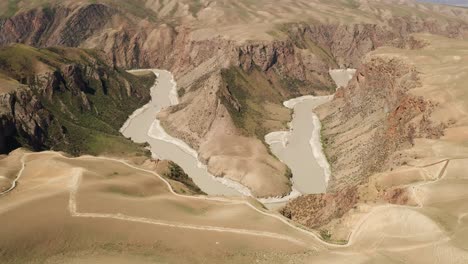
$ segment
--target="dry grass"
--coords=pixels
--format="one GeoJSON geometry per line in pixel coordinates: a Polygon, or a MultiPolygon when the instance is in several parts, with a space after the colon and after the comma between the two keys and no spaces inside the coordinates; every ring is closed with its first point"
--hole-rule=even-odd
{"type": "MultiPolygon", "coordinates": [[[[452,160],[438,182],[418,186],[418,195],[424,203],[422,209],[397,206],[383,206],[375,208],[356,222],[356,229],[351,238],[351,245],[344,248],[325,247],[313,237],[297,231],[277,220],[258,213],[245,205],[226,202],[190,199],[172,195],[165,184],[152,174],[138,170],[116,161],[97,159],[92,157],[69,159],[53,153],[44,153],[26,157],[26,169],[19,185],[11,194],[0,198],[0,257],[8,263],[203,263],[250,263],[254,262],[263,263],[311,263],[343,263],[360,263],[364,261],[376,261],[380,263],[394,263],[398,258],[411,263],[426,263],[431,261],[435,249],[440,259],[452,263],[462,263],[468,256],[462,249],[467,243],[463,235],[467,225],[466,217],[466,200],[468,196],[463,195],[466,176],[467,160],[452,160]],[[68,210],[71,181],[76,170],[83,171],[83,179],[79,186],[76,203],[78,212],[151,219],[169,223],[263,231],[286,235],[307,242],[305,248],[284,240],[204,230],[194,230],[107,218],[73,217],[68,210]],[[353,254],[353,259],[349,260],[348,254],[353,254]]],[[[9,165],[18,166],[19,160],[9,165]]]]}
{"type": "Polygon", "coordinates": [[[201,261],[208,254],[219,261],[230,253],[232,248],[237,248],[241,252],[233,254],[235,258],[246,259],[245,254],[252,258],[257,250],[271,255],[277,250],[286,254],[301,253],[307,249],[290,242],[268,238],[261,238],[263,242],[259,245],[257,236],[233,234],[229,232],[198,231],[184,228],[170,227],[105,218],[71,217],[69,210],[69,188],[73,173],[78,169],[84,171],[77,195],[78,213],[120,214],[138,218],[146,218],[174,224],[217,227],[272,232],[307,241],[310,245],[317,244],[313,240],[273,218],[262,215],[243,204],[184,198],[175,196],[169,192],[166,185],[154,175],[144,171],[139,171],[118,162],[92,158],[67,159],[50,152],[27,157],[25,170],[19,186],[11,193],[0,199],[0,232],[2,236],[0,243],[0,255],[14,263],[40,261],[50,258],[68,261],[81,251],[91,250],[95,261],[106,255],[125,254],[129,260],[134,253],[138,256],[134,259],[149,257],[154,260],[162,256],[178,263],[190,262],[191,256],[201,261]],[[125,245],[125,252],[118,252],[125,245]]]}
{"type": "MultiPolygon", "coordinates": [[[[449,18],[453,19],[454,15],[466,21],[468,17],[468,9],[446,6],[436,6],[424,4],[393,0],[364,1],[352,0],[333,0],[329,1],[317,0],[260,0],[256,1],[248,0],[235,1],[227,0],[219,0],[215,1],[207,0],[136,0],[132,1],[116,0],[90,0],[81,2],[96,3],[104,3],[121,9],[127,16],[138,18],[134,21],[139,21],[143,18],[155,22],[173,24],[183,24],[195,29],[193,39],[204,39],[219,35],[240,41],[251,39],[269,40],[284,37],[281,26],[287,23],[301,22],[312,23],[340,23],[344,24],[363,23],[382,23],[383,19],[393,16],[424,18],[431,17],[440,21],[445,21],[449,18]]],[[[9,16],[15,13],[42,6],[50,7],[57,3],[73,6],[77,4],[74,0],[59,1],[55,0],[11,0],[10,8],[0,8],[0,15],[9,16]]]]}

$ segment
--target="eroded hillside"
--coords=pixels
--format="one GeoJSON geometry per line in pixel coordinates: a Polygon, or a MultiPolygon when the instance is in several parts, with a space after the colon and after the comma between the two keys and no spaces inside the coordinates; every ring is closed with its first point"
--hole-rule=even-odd
{"type": "Polygon", "coordinates": [[[16,147],[23,146],[36,150],[55,149],[76,155],[85,154],[109,154],[144,155],[145,151],[119,135],[118,130],[132,112],[149,100],[149,88],[155,80],[153,75],[137,77],[109,66],[97,52],[70,48],[57,48],[39,49],[19,44],[0,49],[0,72],[2,88],[0,99],[1,112],[0,152],[7,153],[16,147]]]}
{"type": "Polygon", "coordinates": [[[398,0],[283,0],[279,1],[103,0],[91,1],[20,0],[0,2],[0,153],[22,145],[38,150],[57,149],[78,155],[85,153],[107,155],[68,157],[54,151],[33,153],[20,149],[0,157],[0,258],[8,263],[65,263],[69,262],[178,263],[208,262],[255,263],[468,263],[467,242],[468,98],[466,84],[468,78],[467,9],[398,0]],[[117,131],[130,113],[148,100],[148,85],[154,82],[154,76],[133,76],[122,70],[133,68],[164,68],[174,73],[181,103],[165,109],[158,116],[167,132],[181,139],[198,151],[200,159],[213,174],[241,182],[257,197],[285,196],[291,191],[290,170],[272,154],[263,142],[265,133],[284,129],[292,114],[281,105],[284,100],[307,94],[327,95],[335,92],[329,68],[357,67],[356,74],[348,86],[338,90],[333,99],[315,110],[322,121],[321,139],[333,172],[327,193],[302,196],[288,203],[280,215],[261,206],[255,199],[194,196],[203,193],[175,163],[150,159],[136,165],[127,159],[133,155],[143,155],[142,148],[123,138],[117,131]]]}
{"type": "MultiPolygon", "coordinates": [[[[333,101],[316,109],[323,123],[322,135],[326,153],[332,166],[332,179],[328,194],[303,196],[291,202],[283,211],[285,215],[309,227],[325,230],[327,236],[338,240],[348,238],[350,230],[361,214],[388,203],[423,207],[427,210],[446,210],[435,204],[425,202],[434,200],[439,195],[444,198],[446,193],[436,191],[440,183],[448,188],[457,189],[457,183],[450,180],[454,175],[444,170],[451,164],[461,162],[467,157],[466,148],[467,137],[466,133],[467,117],[466,89],[464,89],[466,60],[465,41],[459,41],[428,35],[418,35],[417,38],[425,42],[427,46],[417,50],[405,50],[385,47],[378,49],[367,56],[350,84],[337,92],[333,101]]],[[[452,194],[461,198],[463,194],[456,191],[452,194]]],[[[433,221],[443,221],[434,216],[433,221]]]]}
{"type": "Polygon", "coordinates": [[[255,195],[262,197],[287,195],[291,190],[286,166],[270,154],[262,141],[265,134],[285,127],[289,117],[280,107],[283,100],[306,94],[331,94],[334,88],[328,72],[329,68],[358,67],[364,55],[378,47],[386,45],[412,49],[424,45],[410,37],[411,33],[426,32],[443,35],[453,38],[463,38],[466,34],[466,9],[421,4],[410,1],[296,1],[189,1],[141,1],[129,3],[122,1],[95,1],[91,4],[68,1],[54,2],[18,1],[14,12],[0,22],[0,44],[19,42],[37,46],[53,46],[57,45],[76,46],[102,50],[114,65],[129,68],[163,68],[171,70],[176,78],[182,103],[161,113],[162,124],[171,134],[182,139],[198,150],[212,173],[241,182],[252,190],[255,195]],[[266,188],[261,187],[266,182],[270,182],[266,188]],[[244,169],[239,164],[248,164],[244,169]],[[235,145],[246,146],[239,149],[235,145]]]}

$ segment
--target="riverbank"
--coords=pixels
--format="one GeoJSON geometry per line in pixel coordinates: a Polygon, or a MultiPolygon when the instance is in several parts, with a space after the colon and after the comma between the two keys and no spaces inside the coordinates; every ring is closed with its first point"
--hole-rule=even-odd
{"type": "MultiPolygon", "coordinates": [[[[171,73],[163,70],[151,70],[157,77],[155,84],[151,89],[151,102],[134,112],[123,126],[121,130],[122,134],[138,143],[148,143],[152,154],[153,158],[171,160],[178,164],[193,180],[200,189],[209,195],[232,196],[252,196],[251,191],[246,187],[239,183],[223,177],[216,177],[208,172],[207,166],[199,161],[197,151],[193,149],[185,142],[169,135],[163,128],[157,118],[157,114],[164,108],[175,105],[179,103],[175,81],[171,73]]],[[[296,98],[284,102],[284,106],[294,110],[293,120],[290,122],[290,131],[279,131],[268,134],[264,139],[270,146],[272,151],[279,159],[290,167],[293,175],[292,181],[293,185],[292,192],[284,197],[275,197],[259,199],[263,204],[277,204],[284,203],[303,194],[325,192],[330,173],[329,165],[323,153],[320,138],[320,121],[310,110],[330,100],[332,96],[315,97],[310,95],[296,98]]],[[[149,70],[138,70],[132,72],[140,72],[149,70]]]]}
{"type": "Polygon", "coordinates": [[[121,133],[136,143],[148,143],[153,157],[159,159],[171,160],[180,166],[192,179],[201,190],[209,195],[222,196],[251,196],[250,192],[247,188],[236,182],[231,181],[227,179],[216,177],[208,173],[206,166],[199,162],[198,157],[198,153],[184,142],[171,136],[165,132],[156,116],[162,109],[179,103],[175,82],[171,73],[163,70],[137,70],[140,71],[152,71],[158,78],[151,90],[151,100],[148,104],[137,110],[130,116],[126,123],[122,126],[121,133]]]}
{"type": "Polygon", "coordinates": [[[328,162],[323,154],[320,139],[320,123],[317,117],[313,114],[311,110],[323,103],[327,102],[333,97],[329,96],[322,96],[318,97],[310,96],[305,96],[296,98],[284,102],[284,106],[294,110],[292,121],[289,124],[289,131],[279,131],[268,134],[265,138],[266,143],[269,144],[272,151],[280,160],[288,165],[292,173],[293,188],[301,194],[319,193],[325,192],[330,172],[328,162]]]}
{"type": "MultiPolygon", "coordinates": [[[[270,133],[265,136],[265,142],[269,145],[271,150],[282,162],[286,163],[291,170],[293,177],[292,176],[293,189],[302,194],[308,194],[325,193],[331,173],[330,166],[323,151],[321,140],[321,124],[319,118],[313,111],[314,108],[331,100],[334,95],[326,96],[316,96],[308,95],[288,100],[283,103],[285,107],[293,110],[292,120],[289,124],[289,131],[277,131],[270,133]]],[[[338,89],[347,85],[354,75],[356,71],[355,69],[336,69],[329,72],[338,89]]]]}

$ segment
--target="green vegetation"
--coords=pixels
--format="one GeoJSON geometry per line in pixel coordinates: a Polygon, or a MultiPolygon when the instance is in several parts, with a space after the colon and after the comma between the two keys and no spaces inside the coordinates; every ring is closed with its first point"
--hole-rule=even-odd
{"type": "Polygon", "coordinates": [[[60,0],[0,0],[0,18],[8,18],[13,16],[21,11],[26,11],[35,8],[42,7],[46,13],[52,10],[51,6],[60,0]]]}
{"type": "Polygon", "coordinates": [[[281,82],[284,87],[288,87],[293,93],[295,93],[299,94],[299,89],[300,87],[304,87],[306,85],[305,82],[300,80],[289,77],[290,76],[286,76],[282,78],[281,77],[281,82]]]}
{"type": "Polygon", "coordinates": [[[263,141],[265,135],[273,131],[286,129],[287,124],[290,120],[290,115],[283,105],[283,101],[292,98],[300,96],[306,91],[313,94],[311,87],[318,89],[328,89],[328,87],[321,87],[324,85],[311,83],[290,77],[280,73],[278,69],[272,68],[267,73],[256,67],[247,72],[238,67],[232,67],[221,72],[227,91],[222,93],[221,100],[228,110],[236,126],[242,130],[246,136],[253,136],[263,141]]]}
{"type": "Polygon", "coordinates": [[[203,8],[203,2],[202,4],[201,0],[194,0],[189,2],[189,10],[194,18],[198,16],[198,12],[203,8]]]}
{"type": "Polygon", "coordinates": [[[320,230],[320,235],[323,240],[327,242],[336,244],[340,245],[344,245],[348,242],[345,240],[335,240],[331,238],[332,236],[332,234],[327,230],[320,230]]]}
{"type": "Polygon", "coordinates": [[[327,148],[328,148],[330,143],[329,141],[329,137],[327,137],[324,133],[324,123],[322,120],[322,126],[320,132],[320,138],[323,151],[324,154],[327,160],[331,166],[332,169],[333,167],[333,165],[336,161],[336,156],[331,157],[328,153],[327,148]]]}
{"type": "Polygon", "coordinates": [[[360,3],[358,1],[354,0],[345,0],[345,2],[344,2],[346,6],[352,8],[352,9],[356,9],[360,7],[360,3]]]}
{"type": "Polygon", "coordinates": [[[173,17],[175,15],[179,8],[179,2],[177,2],[174,6],[169,13],[169,17],[173,17]]]}
{"type": "Polygon", "coordinates": [[[285,176],[289,179],[291,179],[293,176],[291,169],[288,167],[285,172],[285,176]]]}
{"type": "Polygon", "coordinates": [[[18,1],[20,0],[7,0],[7,6],[5,11],[3,11],[2,16],[3,17],[10,17],[14,15],[18,10],[18,1]]]}
{"type": "Polygon", "coordinates": [[[315,55],[321,58],[326,62],[331,65],[338,68],[338,65],[332,53],[328,50],[319,45],[312,40],[308,38],[306,38],[302,35],[294,34],[296,33],[291,32],[291,28],[295,28],[295,23],[286,23],[280,25],[277,27],[279,31],[289,36],[289,39],[293,42],[295,46],[301,49],[306,50],[315,55]]]}
{"type": "MultiPolygon", "coordinates": [[[[153,9],[148,8],[145,6],[145,2],[140,0],[134,0],[130,1],[126,0],[103,0],[99,1],[102,2],[106,3],[110,5],[113,5],[122,10],[124,14],[131,14],[138,17],[143,18],[149,19],[151,21],[156,21],[158,17],[157,13],[152,10],[153,9]]],[[[96,0],[91,1],[96,3],[96,0]]]]}
{"type": "Polygon", "coordinates": [[[183,183],[186,187],[187,187],[195,194],[205,194],[192,180],[183,170],[180,166],[175,163],[171,161],[169,163],[169,172],[165,173],[163,176],[169,179],[183,183]]]}
{"type": "Polygon", "coordinates": [[[186,92],[185,88],[180,88],[180,90],[179,88],[177,92],[178,94],[179,99],[180,97],[184,97],[183,96],[186,92]]]}
{"type": "MultiPolygon", "coordinates": [[[[95,4],[104,3],[110,5],[119,9],[123,11],[122,14],[127,14],[135,16],[141,18],[148,19],[152,21],[156,21],[158,17],[156,12],[151,9],[146,7],[144,1],[140,0],[134,0],[130,1],[124,0],[88,0],[88,4],[95,4]]],[[[6,2],[0,4],[0,17],[6,18],[15,15],[18,11],[22,11],[29,10],[35,8],[41,7],[47,12],[47,10],[52,11],[55,4],[62,2],[58,0],[1,0],[6,2]]]]}
{"type": "Polygon", "coordinates": [[[330,241],[331,237],[331,235],[328,230],[320,230],[320,236],[321,236],[323,240],[328,241],[330,241]]]}
{"type": "Polygon", "coordinates": [[[47,65],[56,66],[60,64],[60,59],[57,54],[53,54],[47,50],[40,51],[32,47],[20,44],[16,44],[12,46],[5,48],[0,48],[0,72],[15,79],[20,79],[26,76],[35,71],[34,66],[35,62],[42,62],[47,65]]]}
{"type": "MultiPolygon", "coordinates": [[[[142,145],[136,144],[120,135],[119,130],[130,114],[149,101],[149,88],[154,82],[155,77],[151,74],[135,76],[120,69],[115,69],[106,64],[95,51],[70,48],[58,48],[38,49],[23,45],[15,45],[0,49],[0,73],[27,85],[33,92],[47,111],[53,115],[52,123],[48,127],[46,138],[45,147],[54,150],[64,151],[73,155],[89,154],[94,155],[107,154],[133,156],[148,156],[149,152],[142,145]],[[47,87],[47,83],[53,78],[52,87],[47,87]]],[[[18,135],[16,140],[24,146],[28,146],[22,135],[18,135]]]]}
{"type": "MultiPolygon", "coordinates": [[[[132,153],[138,156],[150,154],[140,145],[134,144],[129,140],[122,137],[119,132],[120,128],[132,112],[146,103],[149,99],[148,95],[141,98],[131,96],[125,96],[125,88],[120,85],[118,75],[124,73],[111,73],[110,78],[99,81],[91,79],[89,83],[91,89],[96,91],[86,95],[87,101],[89,101],[90,109],[84,109],[82,98],[73,95],[67,91],[56,93],[51,100],[42,99],[45,105],[59,120],[66,129],[63,133],[68,141],[56,142],[51,146],[75,155],[80,155],[85,153],[95,155],[107,153],[114,154],[128,154],[132,153]]],[[[143,80],[135,79],[132,82],[135,87],[150,87],[153,81],[147,75],[143,80]]]]}
{"type": "Polygon", "coordinates": [[[181,202],[179,201],[169,200],[165,202],[175,209],[184,213],[191,215],[201,215],[205,213],[206,211],[206,209],[199,209],[181,202]]]}
{"type": "Polygon", "coordinates": [[[320,133],[320,138],[323,150],[324,148],[324,151],[327,147],[329,142],[328,138],[324,135],[324,129],[323,125],[322,125],[320,133]]]}
{"type": "Polygon", "coordinates": [[[275,84],[268,80],[266,76],[258,69],[254,69],[248,74],[241,69],[236,67],[232,67],[222,71],[222,76],[230,96],[222,96],[222,101],[230,113],[236,126],[242,129],[247,136],[255,136],[262,140],[266,134],[272,131],[271,127],[267,125],[268,121],[273,121],[279,123],[284,123],[283,120],[272,120],[271,114],[266,108],[266,104],[275,104],[280,107],[284,98],[280,92],[282,88],[280,84],[275,84]]]}
{"type": "Polygon", "coordinates": [[[116,185],[112,185],[108,187],[107,187],[106,191],[111,193],[125,196],[132,197],[140,197],[138,198],[146,197],[146,194],[141,192],[138,190],[132,190],[123,186],[116,185]]]}

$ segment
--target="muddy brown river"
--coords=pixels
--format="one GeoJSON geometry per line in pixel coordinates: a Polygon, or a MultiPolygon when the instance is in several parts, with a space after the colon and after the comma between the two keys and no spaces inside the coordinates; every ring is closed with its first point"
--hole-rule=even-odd
{"type": "MultiPolygon", "coordinates": [[[[207,166],[199,162],[197,152],[181,140],[168,135],[161,126],[156,116],[162,109],[179,103],[177,95],[176,84],[171,73],[164,70],[150,69],[152,70],[136,70],[132,72],[151,71],[158,77],[156,83],[151,89],[151,101],[147,104],[133,113],[121,129],[122,134],[136,143],[149,143],[153,158],[172,160],[184,169],[184,170],[203,191],[209,195],[222,196],[252,196],[247,188],[236,182],[211,175],[207,170],[207,166]]],[[[294,110],[293,118],[290,124],[290,130],[274,132],[266,136],[265,140],[270,146],[273,153],[291,168],[293,175],[293,191],[289,196],[281,198],[261,199],[265,203],[273,203],[284,202],[301,194],[320,193],[325,191],[330,172],[328,164],[321,148],[320,139],[320,122],[313,112],[313,108],[331,99],[331,96],[321,97],[305,96],[284,102],[284,106],[294,110]]],[[[349,70],[334,71],[329,73],[341,86],[352,76],[349,70]]]]}

